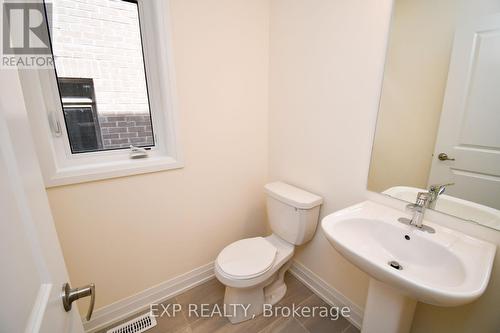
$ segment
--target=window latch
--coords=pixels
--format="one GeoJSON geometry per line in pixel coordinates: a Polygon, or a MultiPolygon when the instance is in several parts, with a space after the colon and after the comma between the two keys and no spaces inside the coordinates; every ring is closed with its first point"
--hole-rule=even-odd
{"type": "Polygon", "coordinates": [[[145,148],[137,147],[130,145],[130,158],[133,159],[138,159],[148,157],[148,152],[145,148]]]}
{"type": "Polygon", "coordinates": [[[56,112],[50,112],[48,116],[49,120],[50,127],[53,133],[56,137],[60,137],[62,134],[61,126],[59,121],[55,113],[56,112]]]}

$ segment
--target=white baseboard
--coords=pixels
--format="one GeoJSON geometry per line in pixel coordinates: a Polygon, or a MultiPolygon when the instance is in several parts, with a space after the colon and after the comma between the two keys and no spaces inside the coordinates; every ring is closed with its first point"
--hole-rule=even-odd
{"type": "MultiPolygon", "coordinates": [[[[148,309],[150,304],[163,302],[207,281],[214,277],[214,263],[212,262],[186,273],[161,283],[136,294],[96,310],[89,322],[84,322],[84,328],[87,333],[92,333],[121,320],[137,312],[148,309]]],[[[361,328],[363,314],[363,310],[356,305],[341,293],[327,283],[306,267],[297,261],[294,261],[289,271],[292,274],[326,302],[334,306],[348,306],[351,310],[351,317],[345,318],[358,328],[361,328]]]]}
{"type": "Polygon", "coordinates": [[[312,290],[317,295],[330,305],[341,307],[345,306],[351,308],[350,317],[346,317],[351,323],[359,329],[361,329],[363,314],[363,310],[340,292],[327,283],[317,275],[300,263],[294,260],[292,265],[289,271],[299,280],[312,290]]]}
{"type": "Polygon", "coordinates": [[[134,295],[96,310],[89,322],[84,322],[84,327],[86,332],[91,333],[96,331],[123,319],[139,311],[148,309],[150,304],[155,303],[160,303],[168,299],[176,296],[188,290],[209,280],[214,277],[214,263],[212,262],[205,265],[140,292],[134,295]]]}

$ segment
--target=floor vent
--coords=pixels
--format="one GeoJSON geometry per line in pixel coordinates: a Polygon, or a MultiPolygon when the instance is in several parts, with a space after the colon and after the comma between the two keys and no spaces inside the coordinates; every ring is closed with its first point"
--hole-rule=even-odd
{"type": "Polygon", "coordinates": [[[155,317],[151,313],[147,313],[136,318],[126,322],[107,331],[106,333],[139,333],[144,332],[149,329],[157,325],[155,317]]]}

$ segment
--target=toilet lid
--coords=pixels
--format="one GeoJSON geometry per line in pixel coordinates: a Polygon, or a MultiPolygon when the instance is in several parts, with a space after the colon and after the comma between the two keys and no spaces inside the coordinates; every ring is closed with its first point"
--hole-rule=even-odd
{"type": "Polygon", "coordinates": [[[217,263],[224,273],[240,279],[254,277],[262,274],[271,268],[277,253],[277,249],[270,243],[262,237],[258,237],[254,238],[250,238],[237,241],[225,247],[221,252],[217,258],[217,263]]]}

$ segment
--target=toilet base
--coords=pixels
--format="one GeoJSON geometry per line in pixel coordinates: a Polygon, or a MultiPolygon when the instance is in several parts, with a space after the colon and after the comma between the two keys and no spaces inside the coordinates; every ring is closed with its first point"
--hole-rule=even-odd
{"type": "Polygon", "coordinates": [[[284,275],[291,265],[291,261],[289,261],[283,265],[278,272],[263,283],[251,288],[235,288],[226,286],[224,299],[224,303],[227,308],[234,308],[235,312],[228,317],[229,321],[233,324],[239,323],[256,317],[263,313],[264,304],[269,304],[273,305],[280,301],[285,296],[287,289],[284,279],[284,275]],[[241,305],[245,306],[246,310],[241,306],[236,306],[234,305],[241,305]]]}

